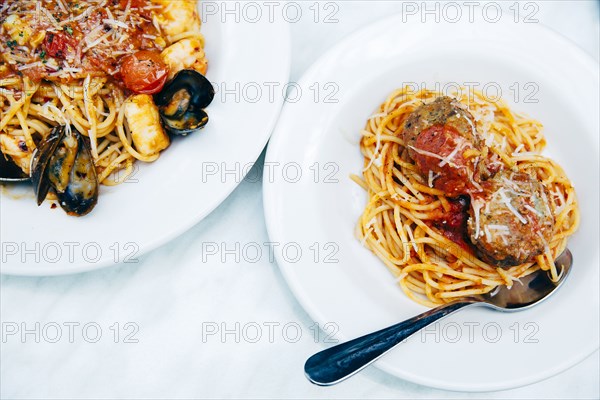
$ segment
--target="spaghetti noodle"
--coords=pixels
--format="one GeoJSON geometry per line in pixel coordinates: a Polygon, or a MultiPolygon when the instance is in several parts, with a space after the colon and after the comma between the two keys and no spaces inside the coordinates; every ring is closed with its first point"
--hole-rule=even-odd
{"type": "Polygon", "coordinates": [[[501,164],[504,169],[517,173],[523,172],[537,178],[549,194],[547,202],[554,221],[551,237],[542,254],[535,256],[534,261],[503,268],[483,260],[471,246],[466,246],[449,233],[439,229],[431,222],[454,209],[457,202],[432,185],[433,176],[424,177],[409,154],[401,133],[410,114],[422,104],[432,102],[442,94],[426,90],[412,92],[405,88],[393,92],[370,118],[362,132],[360,147],[365,161],[362,179],[356,176],[351,177],[368,192],[368,202],[356,226],[356,235],[364,245],[377,255],[394,275],[407,296],[417,302],[431,307],[474,295],[489,293],[502,285],[510,287],[521,278],[541,269],[549,271],[552,280],[559,280],[561,271],[553,262],[566,247],[567,239],[579,226],[579,213],[574,188],[562,169],[558,164],[540,154],[546,144],[540,123],[521,114],[513,113],[503,101],[489,102],[481,93],[463,90],[454,96],[474,117],[476,130],[483,143],[482,151],[470,149],[465,151],[464,157],[475,157],[484,152],[490,153],[492,161],[501,164]]]}
{"type": "Polygon", "coordinates": [[[2,55],[0,62],[0,148],[3,154],[10,157],[25,173],[29,174],[32,155],[37,145],[57,125],[72,126],[88,139],[99,182],[105,185],[114,185],[125,181],[132,172],[134,161],[152,162],[158,158],[161,150],[168,146],[169,140],[165,133],[161,147],[149,148],[142,135],[132,131],[133,121],[127,117],[125,104],[129,96],[138,93],[154,93],[179,70],[189,68],[205,74],[207,64],[203,50],[204,40],[200,32],[200,21],[194,0],[19,0],[3,1],[0,10],[0,48],[2,55]],[[124,70],[124,60],[133,58],[137,62],[144,62],[151,67],[158,63],[166,66],[165,71],[150,70],[148,74],[140,75],[140,63],[129,70],[124,70]]]}

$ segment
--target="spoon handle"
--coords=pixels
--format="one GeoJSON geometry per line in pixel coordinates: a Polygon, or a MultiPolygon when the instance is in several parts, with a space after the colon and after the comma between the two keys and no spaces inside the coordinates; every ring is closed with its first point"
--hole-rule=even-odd
{"type": "Polygon", "coordinates": [[[356,373],[370,364],[408,337],[430,324],[467,306],[480,303],[474,300],[450,303],[433,309],[397,324],[338,345],[322,351],[310,357],[306,362],[304,368],[306,377],[314,384],[325,386],[336,384],[356,373]]]}

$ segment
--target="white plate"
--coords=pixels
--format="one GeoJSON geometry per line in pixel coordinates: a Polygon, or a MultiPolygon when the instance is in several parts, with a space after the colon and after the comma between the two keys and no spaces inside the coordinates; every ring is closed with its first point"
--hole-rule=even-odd
{"type": "Polygon", "coordinates": [[[334,47],[311,67],[299,83],[302,88],[332,82],[339,88],[333,103],[317,102],[311,95],[285,106],[268,148],[266,164],[293,166],[302,170],[302,178],[296,182],[296,173],[264,179],[264,204],[269,234],[272,241],[302,249],[303,255],[299,260],[295,251],[276,252],[278,263],[295,296],[314,320],[331,332],[338,328],[337,339],[347,340],[387,326],[423,312],[425,308],[409,300],[402,292],[384,265],[355,239],[352,230],[366,203],[366,193],[348,178],[351,173],[361,174],[363,160],[358,148],[359,134],[367,119],[392,90],[408,82],[425,82],[430,89],[436,82],[481,83],[497,82],[504,91],[503,96],[515,110],[523,111],[542,121],[549,144],[545,153],[559,162],[575,184],[583,217],[580,229],[568,244],[576,259],[572,273],[565,285],[548,301],[528,311],[506,314],[480,309],[469,309],[448,318],[410,338],[376,363],[378,367],[398,377],[421,384],[451,390],[480,391],[507,389],[544,379],[575,364],[598,348],[599,326],[598,143],[598,65],[568,41],[536,24],[489,23],[420,25],[402,22],[398,15],[365,28],[334,47]],[[520,101],[514,101],[515,81],[520,89],[520,101]]]}
{"type": "Polygon", "coordinates": [[[147,164],[138,163],[139,169],[130,181],[116,187],[101,187],[98,205],[88,216],[81,218],[69,217],[59,209],[51,210],[47,202],[38,208],[34,201],[30,186],[3,188],[0,197],[1,238],[2,246],[1,272],[7,274],[32,275],[51,275],[85,271],[122,262],[135,262],[140,255],[161,245],[186,231],[217,207],[241,181],[266,144],[280,111],[283,100],[282,89],[289,79],[290,63],[290,41],[289,26],[283,22],[269,22],[266,18],[254,23],[227,18],[222,22],[218,13],[207,18],[202,27],[206,40],[206,51],[209,62],[208,79],[215,84],[217,95],[207,111],[211,120],[203,131],[174,141],[155,163],[147,164]],[[266,83],[277,89],[275,96],[270,96],[266,83]]]}

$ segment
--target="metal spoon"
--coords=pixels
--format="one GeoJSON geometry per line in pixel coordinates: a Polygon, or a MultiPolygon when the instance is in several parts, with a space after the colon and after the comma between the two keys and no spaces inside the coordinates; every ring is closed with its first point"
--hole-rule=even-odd
{"type": "Polygon", "coordinates": [[[21,170],[17,165],[13,163],[11,159],[6,158],[4,154],[0,153],[0,182],[22,182],[29,181],[30,177],[21,170]]]}
{"type": "Polygon", "coordinates": [[[430,324],[468,306],[483,306],[497,311],[508,312],[519,311],[530,308],[547,298],[565,281],[573,261],[571,252],[567,249],[556,259],[555,264],[563,270],[558,282],[552,282],[545,271],[539,270],[520,280],[523,284],[515,283],[510,290],[504,286],[494,295],[489,294],[477,296],[470,299],[450,303],[433,309],[400,323],[378,331],[335,346],[315,354],[307,360],[304,367],[306,377],[314,384],[325,386],[333,385],[342,381],[355,374],[382,356],[405,339],[430,324]]]}

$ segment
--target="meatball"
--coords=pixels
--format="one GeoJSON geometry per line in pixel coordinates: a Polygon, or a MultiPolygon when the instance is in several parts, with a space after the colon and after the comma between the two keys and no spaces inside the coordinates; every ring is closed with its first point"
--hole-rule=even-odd
{"type": "Polygon", "coordinates": [[[412,157],[421,173],[431,186],[444,192],[449,196],[453,197],[473,191],[475,185],[473,180],[474,164],[463,157],[464,151],[473,147],[472,143],[465,139],[454,129],[447,125],[434,125],[422,131],[415,141],[415,145],[408,148],[413,152],[412,157]]]}
{"type": "Polygon", "coordinates": [[[475,128],[474,117],[464,107],[459,101],[446,96],[436,98],[432,103],[422,105],[412,112],[406,121],[404,126],[403,133],[404,141],[407,147],[414,146],[417,139],[421,132],[435,125],[448,126],[454,129],[461,136],[468,141],[479,147],[479,140],[477,136],[475,128]]]}
{"type": "Polygon", "coordinates": [[[483,183],[484,191],[473,196],[469,212],[470,216],[467,225],[469,237],[482,259],[491,264],[503,267],[518,265],[528,262],[533,261],[534,257],[543,253],[552,237],[554,226],[554,220],[548,204],[546,189],[536,178],[524,173],[513,173],[509,171],[501,171],[491,179],[483,183]]]}
{"type": "Polygon", "coordinates": [[[452,197],[473,192],[478,185],[473,179],[475,166],[473,162],[464,158],[463,153],[469,149],[478,149],[480,144],[472,115],[457,101],[448,97],[440,97],[431,103],[420,106],[409,116],[404,125],[402,135],[410,157],[414,160],[422,176],[429,181],[430,186],[443,191],[448,195],[452,197]]]}

